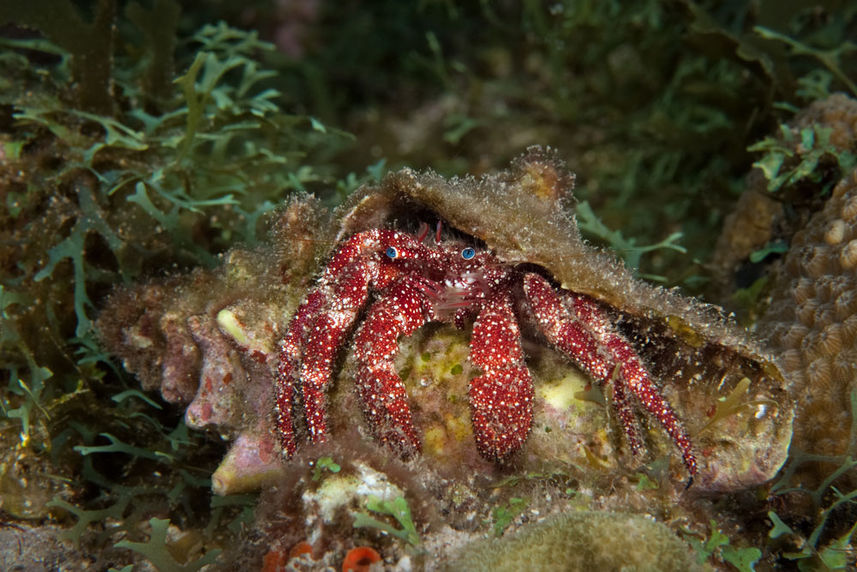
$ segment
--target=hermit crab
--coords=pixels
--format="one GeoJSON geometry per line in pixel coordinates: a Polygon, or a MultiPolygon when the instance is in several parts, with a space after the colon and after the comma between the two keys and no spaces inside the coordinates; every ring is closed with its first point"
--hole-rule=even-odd
{"type": "MultiPolygon", "coordinates": [[[[401,169],[357,190],[346,203],[330,213],[310,197],[294,197],[280,212],[269,248],[228,252],[220,268],[126,289],[114,294],[98,323],[105,343],[148,387],[159,387],[165,399],[187,404],[186,420],[193,427],[212,427],[235,442],[212,479],[217,493],[254,489],[275,477],[283,461],[313,449],[300,443],[350,440],[365,429],[399,457],[431,455],[438,470],[450,463],[459,470],[472,464],[539,469],[544,461],[571,464],[576,457],[603,469],[617,464],[595,460],[614,453],[624,439],[632,453],[652,450],[667,435],[698,490],[734,490],[770,479],[785,460],[794,412],[777,361],[718,308],[639,280],[613,255],[582,240],[571,209],[573,178],[552,150],[533,148],[494,175],[447,179],[433,172],[401,169]],[[431,322],[456,326],[469,344],[462,389],[427,406],[421,386],[403,374],[398,347],[432,329],[431,322]],[[610,415],[575,414],[590,398],[568,406],[549,402],[541,391],[547,379],[533,348],[563,355],[600,387],[610,415]],[[461,454],[428,445],[427,407],[435,417],[456,428],[469,414],[471,429],[449,433],[461,454]],[[585,432],[615,425],[621,430],[587,440],[585,432]],[[552,459],[561,448],[571,455],[552,459]],[[463,447],[474,442],[473,458],[463,447]]],[[[428,364],[437,352],[427,351],[428,364]]]]}
{"type": "Polygon", "coordinates": [[[376,438],[406,457],[420,450],[405,389],[393,365],[398,337],[409,335],[427,322],[440,321],[471,329],[470,361],[482,372],[470,381],[468,394],[477,449],[486,459],[505,460],[525,443],[532,424],[533,385],[521,343],[522,328],[549,343],[610,390],[611,404],[634,453],[640,452],[643,440],[635,411],[641,409],[660,424],[678,448],[691,480],[699,472],[694,446],[675,409],[663,395],[655,377],[689,385],[714,375],[730,385],[747,378],[782,381],[774,363],[716,308],[640,282],[611,256],[585,245],[563,203],[574,181],[551,151],[533,147],[506,172],[490,177],[448,181],[436,175],[402,170],[356,198],[344,216],[338,248],[295,313],[280,347],[276,408],[277,430],[285,453],[290,456],[297,449],[294,424],[295,404],[301,405],[310,440],[321,443],[327,439],[326,396],[338,352],[347,346],[355,357],[354,376],[366,418],[376,438]],[[401,221],[432,214],[466,235],[466,240],[443,240],[440,223],[432,238],[424,221],[416,234],[394,229],[401,221]]]}
{"type": "Polygon", "coordinates": [[[487,458],[502,460],[519,448],[527,438],[532,424],[533,382],[524,360],[519,320],[534,324],[545,338],[603,384],[612,384],[613,404],[634,451],[640,451],[641,439],[630,401],[635,399],[662,424],[679,448],[691,478],[698,470],[690,439],[670,404],[664,399],[636,351],[592,297],[555,287],[534,269],[504,263],[491,253],[454,241],[441,241],[440,225],[432,244],[426,243],[427,226],[416,236],[389,229],[373,229],[353,235],[338,249],[293,318],[281,346],[277,390],[277,426],[284,450],[291,456],[296,448],[291,408],[297,388],[302,395],[307,427],[314,443],[326,440],[326,396],[336,355],[370,297],[374,298],[351,342],[357,363],[355,376],[364,411],[377,438],[405,455],[420,451],[420,441],[413,424],[405,388],[394,367],[398,336],[410,334],[429,321],[449,321],[461,327],[473,321],[470,359],[483,373],[470,381],[469,392],[473,428],[478,450],[487,458]]]}

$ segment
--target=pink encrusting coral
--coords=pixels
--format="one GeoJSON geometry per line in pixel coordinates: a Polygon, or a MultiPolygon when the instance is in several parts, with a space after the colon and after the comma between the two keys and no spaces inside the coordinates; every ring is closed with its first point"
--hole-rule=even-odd
{"type": "Polygon", "coordinates": [[[600,470],[617,470],[622,441],[609,438],[610,418],[588,391],[560,389],[576,368],[548,348],[568,356],[601,385],[632,452],[661,451],[667,434],[682,455],[674,476],[696,474],[696,490],[738,489],[770,478],[784,461],[791,430],[792,408],[776,365],[764,350],[712,307],[636,280],[615,257],[585,245],[565,207],[573,179],[552,153],[534,148],[503,172],[482,178],[448,179],[403,169],[355,192],[347,203],[331,215],[308,197],[295,198],[280,214],[271,246],[252,251],[237,249],[226,255],[222,267],[119,291],[112,297],[99,322],[105,344],[151,387],[159,385],[167,398],[189,404],[188,422],[213,425],[236,441],[214,479],[219,493],[257,487],[277,472],[276,429],[286,454],[312,449],[300,441],[336,441],[343,432],[357,430],[392,446],[394,456],[419,452],[433,457],[432,470],[454,475],[477,465],[482,472],[498,459],[525,471],[580,459],[600,470]],[[444,329],[420,327],[436,320],[474,331],[468,341],[444,329]],[[640,417],[650,417],[662,431],[648,434],[637,425],[640,417]],[[442,221],[444,233],[429,238],[420,225],[442,221]],[[328,260],[317,280],[312,277],[321,259],[328,260]]]}

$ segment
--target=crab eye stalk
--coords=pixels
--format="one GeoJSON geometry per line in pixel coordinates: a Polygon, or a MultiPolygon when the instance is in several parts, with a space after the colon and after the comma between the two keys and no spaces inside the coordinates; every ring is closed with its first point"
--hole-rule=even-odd
{"type": "Polygon", "coordinates": [[[399,257],[399,253],[397,249],[395,247],[391,246],[386,249],[385,254],[385,255],[391,259],[395,259],[399,257]]]}
{"type": "Polygon", "coordinates": [[[461,252],[461,257],[466,260],[470,260],[474,257],[476,253],[475,249],[471,247],[466,247],[468,248],[464,248],[461,252]]]}

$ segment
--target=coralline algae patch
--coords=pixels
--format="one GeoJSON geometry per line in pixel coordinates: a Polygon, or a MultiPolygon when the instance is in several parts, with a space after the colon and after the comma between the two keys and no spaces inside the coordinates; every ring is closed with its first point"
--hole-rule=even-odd
{"type": "Polygon", "coordinates": [[[396,363],[397,369],[408,390],[408,394],[414,404],[417,425],[422,430],[423,454],[432,458],[459,458],[467,453],[472,460],[476,460],[472,429],[470,423],[467,396],[467,380],[474,374],[468,359],[468,340],[464,333],[451,328],[424,327],[413,336],[399,343],[401,350],[396,363]]]}

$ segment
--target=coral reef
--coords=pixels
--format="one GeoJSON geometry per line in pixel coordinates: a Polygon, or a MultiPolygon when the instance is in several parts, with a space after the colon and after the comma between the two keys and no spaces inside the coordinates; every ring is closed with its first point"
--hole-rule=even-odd
{"type": "Polygon", "coordinates": [[[821,210],[812,216],[802,230],[794,235],[789,250],[774,280],[770,306],[759,322],[759,329],[769,334],[773,346],[782,351],[782,365],[790,384],[790,390],[798,404],[795,425],[794,446],[800,450],[823,455],[841,455],[847,451],[849,436],[845,429],[851,425],[850,393],[857,388],[857,280],[854,275],[857,264],[857,170],[841,180],[821,210]]]}
{"type": "MultiPolygon", "coordinates": [[[[275,346],[298,295],[302,295],[314,257],[347,235],[394,222],[400,229],[437,219],[484,242],[502,261],[541,266],[565,287],[599,300],[663,384],[662,390],[679,411],[703,456],[697,490],[737,489],[769,479],[783,463],[790,436],[792,408],[782,389],[782,379],[770,358],[714,308],[638,281],[612,256],[586,246],[562,208],[571,179],[552,154],[535,148],[504,172],[478,180],[469,178],[448,181],[432,173],[419,175],[408,169],[389,175],[378,185],[368,185],[335,215],[336,223],[325,222],[325,215],[311,199],[295,199],[281,214],[272,252],[236,250],[227,255],[221,268],[118,291],[102,313],[98,324],[107,347],[122,357],[128,369],[141,375],[145,387],[159,386],[166,399],[188,403],[186,419],[194,427],[213,426],[236,441],[214,478],[215,491],[226,493],[258,486],[258,474],[276,474],[277,453],[271,442],[271,379],[276,363],[275,346]]],[[[606,424],[601,411],[575,421],[575,407],[553,407],[541,391],[536,395],[534,427],[550,427],[540,437],[556,443],[543,450],[571,449],[583,434],[588,446],[575,448],[583,459],[595,449],[615,457],[615,443],[603,432],[606,424]]],[[[446,439],[470,437],[460,408],[466,394],[459,386],[415,407],[435,411],[444,422],[446,439]]],[[[335,425],[346,425],[360,413],[346,384],[338,383],[331,405],[335,425]]],[[[439,469],[460,472],[464,462],[483,465],[468,452],[462,458],[447,456],[437,458],[439,469]]],[[[429,421],[428,440],[433,451],[446,449],[435,422],[429,421]]],[[[535,374],[554,380],[565,378],[570,367],[559,361],[555,368],[535,374]]],[[[540,468],[546,460],[527,455],[516,461],[523,470],[540,468]]],[[[459,367],[454,377],[464,380],[471,370],[459,367]]],[[[354,368],[345,367],[341,376],[351,376],[354,368]]],[[[658,442],[656,435],[646,435],[646,442],[658,442]]]]}
{"type": "Polygon", "coordinates": [[[797,115],[765,149],[769,153],[748,178],[748,187],[728,221],[719,240],[714,263],[720,274],[721,286],[731,291],[733,277],[742,272],[753,252],[762,252],[777,241],[789,249],[782,258],[768,257],[753,274],[766,280],[769,302],[757,304],[753,311],[760,314],[756,329],[782,357],[781,364],[797,407],[793,443],[796,450],[822,455],[843,455],[848,447],[850,419],[850,392],[857,388],[855,362],[857,355],[857,287],[854,276],[857,254],[857,171],[841,173],[857,143],[857,101],[838,93],[814,103],[797,115]],[[771,161],[776,162],[776,169],[768,168],[771,161]]]}
{"type": "MultiPolygon", "coordinates": [[[[180,3],[175,0],[37,0],[0,4],[0,323],[0,515],[4,558],[0,568],[129,569],[259,569],[267,569],[338,569],[354,547],[373,547],[384,561],[374,568],[431,569],[481,535],[507,536],[560,512],[640,513],[678,532],[713,567],[764,568],[853,565],[854,498],[835,476],[855,467],[853,445],[816,490],[793,489],[797,454],[775,485],[768,481],[789,442],[791,413],[779,374],[766,353],[710,308],[634,282],[622,267],[587,274],[587,263],[612,265],[612,256],[579,249],[572,212],[584,237],[608,247],[641,277],[694,290],[703,282],[712,238],[754,158],[747,145],[772,129],[786,110],[843,88],[857,94],[853,45],[857,13],[846,3],[813,7],[752,2],[720,4],[559,0],[551,3],[359,2],[252,0],[248,3],[180,3]],[[632,402],[644,454],[633,456],[611,401],[614,391],[581,372],[528,326],[521,341],[534,389],[532,430],[522,448],[503,463],[489,462],[475,448],[467,393],[468,381],[483,374],[470,360],[468,331],[430,323],[402,341],[394,366],[406,388],[423,454],[401,461],[371,438],[354,389],[355,351],[341,351],[331,402],[330,441],[299,448],[285,464],[272,437],[271,402],[277,343],[318,270],[346,235],[376,226],[411,233],[442,218],[449,237],[500,253],[506,262],[595,295],[640,355],[688,430],[703,473],[684,491],[687,473],[660,423],[632,402]],[[556,164],[550,157],[483,179],[450,179],[406,168],[380,181],[384,165],[430,167],[445,175],[490,172],[532,142],[560,147],[578,175],[580,204],[551,198],[556,164]],[[97,326],[141,380],[173,405],[144,394],[98,342],[93,317],[106,306],[97,326]],[[487,203],[497,200],[529,210],[526,223],[487,203]],[[259,234],[276,219],[273,241],[257,248],[259,234]],[[526,191],[547,192],[544,215],[526,191]],[[390,491],[359,487],[368,478],[390,491]],[[306,192],[336,209],[328,214],[306,192]],[[376,183],[348,198],[367,179],[376,183]]],[[[785,251],[783,243],[821,207],[844,172],[836,134],[803,126],[763,141],[763,170],[792,194],[751,256],[785,251]]]]}

